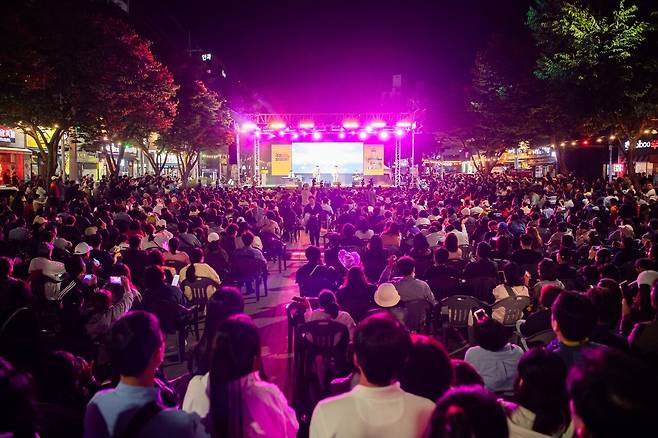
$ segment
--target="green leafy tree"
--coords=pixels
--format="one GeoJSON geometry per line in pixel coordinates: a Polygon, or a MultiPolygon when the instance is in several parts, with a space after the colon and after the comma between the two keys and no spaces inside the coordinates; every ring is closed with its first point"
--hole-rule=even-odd
{"type": "MultiPolygon", "coordinates": [[[[535,72],[536,76],[547,84],[551,105],[561,109],[571,121],[572,130],[583,132],[609,132],[618,136],[621,154],[625,156],[629,174],[634,175],[635,153],[636,143],[645,130],[650,129],[658,113],[658,58],[655,51],[655,43],[657,36],[656,11],[650,9],[650,2],[629,2],[622,0],[596,2],[596,8],[583,1],[537,0],[528,13],[528,24],[533,33],[540,52],[535,72]],[[626,142],[630,143],[628,149],[623,148],[626,142]]],[[[559,120],[563,131],[568,131],[563,120],[559,120]]]]}
{"type": "Polygon", "coordinates": [[[529,140],[534,134],[534,127],[531,116],[533,107],[536,103],[536,96],[533,91],[537,81],[532,74],[534,63],[534,52],[532,42],[528,39],[497,34],[492,36],[485,49],[476,54],[475,63],[472,73],[472,82],[467,92],[466,113],[460,127],[445,136],[444,142],[457,144],[467,151],[478,171],[486,175],[497,165],[506,149],[515,148],[520,142],[529,140]]]}
{"type": "MultiPolygon", "coordinates": [[[[154,58],[146,41],[142,39],[124,22],[90,6],[87,2],[43,0],[39,2],[16,5],[6,14],[0,15],[0,26],[4,29],[12,29],[12,37],[4,39],[0,51],[0,121],[19,127],[36,142],[43,167],[39,172],[47,177],[56,173],[58,146],[63,135],[68,132],[84,140],[87,146],[104,145],[111,141],[123,144],[128,141],[138,145],[150,132],[166,129],[170,126],[176,111],[176,87],[168,70],[154,58]]],[[[118,157],[104,149],[111,169],[115,171],[124,151],[122,145],[118,157]]]]}
{"type": "Polygon", "coordinates": [[[159,141],[164,147],[176,154],[179,170],[183,185],[187,185],[192,171],[199,161],[201,151],[225,149],[232,139],[232,135],[230,129],[231,117],[225,100],[215,92],[208,89],[201,80],[186,81],[180,88],[178,97],[179,101],[178,112],[171,128],[163,133],[159,141]]]}

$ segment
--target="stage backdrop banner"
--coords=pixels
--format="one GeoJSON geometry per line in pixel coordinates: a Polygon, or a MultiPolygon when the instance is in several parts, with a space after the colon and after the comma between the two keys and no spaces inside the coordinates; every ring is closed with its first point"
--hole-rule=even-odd
{"type": "Polygon", "coordinates": [[[292,144],[282,145],[271,144],[271,156],[272,160],[271,165],[271,174],[274,176],[288,176],[292,170],[292,144]]]}
{"type": "Polygon", "coordinates": [[[364,159],[363,157],[364,169],[364,175],[369,175],[373,176],[380,175],[384,175],[384,145],[376,144],[364,144],[363,149],[364,159]]]}

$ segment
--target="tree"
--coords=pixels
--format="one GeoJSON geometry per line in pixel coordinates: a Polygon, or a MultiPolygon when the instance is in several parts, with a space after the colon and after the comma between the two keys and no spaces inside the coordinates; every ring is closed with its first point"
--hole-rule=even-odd
{"type": "Polygon", "coordinates": [[[596,8],[580,1],[537,0],[528,13],[528,24],[534,35],[540,54],[534,74],[547,84],[549,93],[555,105],[564,108],[564,112],[570,116],[573,126],[583,132],[610,132],[619,138],[620,152],[626,160],[629,175],[634,175],[636,143],[645,130],[651,128],[652,121],[658,114],[658,61],[653,44],[657,38],[656,11],[649,10],[648,5],[642,11],[637,1],[632,4],[623,0],[597,2],[596,8]],[[628,141],[628,149],[623,148],[628,141]]]}
{"type": "MultiPolygon", "coordinates": [[[[92,9],[85,3],[46,1],[17,5],[0,17],[2,28],[12,29],[12,37],[4,40],[0,48],[0,121],[19,127],[36,142],[43,165],[41,172],[48,177],[56,173],[58,145],[66,132],[76,133],[90,145],[106,140],[124,144],[126,139],[138,145],[149,132],[169,128],[176,109],[175,93],[176,88],[169,70],[153,58],[148,44],[121,20],[92,9]]],[[[108,154],[110,167],[121,159],[122,147],[117,161],[112,153],[108,154]]]]}
{"type": "Polygon", "coordinates": [[[204,83],[200,80],[186,81],[180,88],[178,97],[179,101],[178,112],[171,128],[162,135],[159,141],[162,145],[176,154],[180,173],[183,185],[186,186],[192,171],[197,164],[202,151],[226,147],[232,139],[230,128],[231,118],[225,101],[216,92],[208,90],[204,83]]]}
{"type": "Polygon", "coordinates": [[[475,63],[472,73],[472,82],[466,94],[466,115],[460,127],[447,135],[445,140],[459,145],[468,152],[475,166],[480,173],[487,174],[497,165],[506,149],[517,147],[520,142],[529,140],[535,133],[531,116],[533,107],[536,103],[536,95],[532,92],[537,80],[533,77],[534,55],[533,47],[529,39],[498,34],[492,36],[486,47],[476,54],[475,63]]]}

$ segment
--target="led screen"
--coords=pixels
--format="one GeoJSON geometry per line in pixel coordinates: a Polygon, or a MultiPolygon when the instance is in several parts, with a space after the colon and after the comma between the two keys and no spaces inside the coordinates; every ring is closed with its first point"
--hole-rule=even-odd
{"type": "Polygon", "coordinates": [[[330,174],[334,172],[337,165],[337,173],[348,174],[363,173],[363,143],[359,142],[316,142],[312,143],[292,143],[292,169],[295,174],[312,174],[315,170],[316,166],[320,166],[320,172],[324,174],[330,174]]]}

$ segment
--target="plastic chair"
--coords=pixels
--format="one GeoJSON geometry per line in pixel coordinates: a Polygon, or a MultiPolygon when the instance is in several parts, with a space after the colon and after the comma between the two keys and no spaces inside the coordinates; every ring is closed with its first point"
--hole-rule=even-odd
{"type": "Polygon", "coordinates": [[[523,315],[523,311],[527,308],[531,301],[530,297],[526,296],[515,296],[502,299],[491,306],[492,316],[497,309],[504,309],[503,325],[507,327],[515,327],[518,320],[522,319],[523,315]]]}
{"type": "Polygon", "coordinates": [[[432,305],[427,301],[422,299],[420,300],[413,300],[404,302],[404,324],[409,331],[416,332],[421,332],[426,327],[426,323],[428,320],[428,313],[432,310],[432,305]]]}
{"type": "Polygon", "coordinates": [[[261,260],[249,255],[234,254],[231,265],[234,269],[234,278],[240,288],[245,285],[247,289],[247,293],[255,292],[257,302],[260,302],[260,286],[263,285],[264,291],[264,297],[268,296],[267,275],[267,265],[261,260]]]}
{"type": "Polygon", "coordinates": [[[191,317],[195,310],[194,306],[189,309],[179,304],[163,300],[149,302],[145,309],[156,315],[160,323],[162,332],[166,334],[176,334],[176,347],[175,351],[176,357],[176,363],[183,363],[185,360],[185,345],[187,337],[191,329],[191,317]]]}
{"type": "Polygon", "coordinates": [[[336,377],[344,375],[348,369],[347,349],[349,341],[349,334],[346,326],[333,320],[320,320],[299,325],[295,330],[294,373],[294,383],[295,393],[293,399],[293,405],[304,410],[309,408],[309,415],[316,403],[328,395],[331,380],[336,377]]]}
{"type": "Polygon", "coordinates": [[[191,322],[194,327],[194,331],[196,340],[199,341],[199,323],[205,321],[205,311],[208,300],[208,287],[215,287],[215,291],[220,287],[214,280],[203,277],[198,277],[196,281],[190,282],[184,281],[181,285],[183,290],[189,287],[192,297],[189,301],[194,307],[194,309],[191,322]]]}
{"type": "Polygon", "coordinates": [[[306,307],[301,303],[292,301],[285,306],[287,318],[288,338],[288,352],[291,353],[293,352],[293,344],[295,332],[295,328],[300,325],[304,323],[304,314],[306,307]]]}
{"type": "Polygon", "coordinates": [[[271,233],[264,232],[260,235],[263,246],[263,252],[266,259],[268,260],[272,259],[278,261],[278,269],[281,274],[282,271],[282,264],[284,272],[287,268],[287,263],[286,259],[287,245],[277,236],[271,233]]]}
{"type": "Polygon", "coordinates": [[[484,302],[489,303],[493,302],[493,290],[497,285],[498,282],[497,279],[490,277],[474,277],[466,280],[466,286],[472,296],[484,302]]]}
{"type": "Polygon", "coordinates": [[[524,337],[519,334],[521,345],[524,350],[527,351],[531,348],[538,346],[545,346],[549,344],[552,340],[556,338],[555,333],[551,330],[545,330],[527,337],[524,337]]]}
{"type": "MultiPolygon", "coordinates": [[[[455,295],[441,300],[437,314],[444,318],[442,322],[442,336],[445,345],[449,328],[459,334],[459,329],[468,329],[472,310],[481,308],[485,306],[483,302],[472,296],[464,295],[455,295]]],[[[450,352],[451,355],[463,350],[470,345],[470,340],[466,340],[460,335],[463,345],[456,350],[450,352]]]]}

